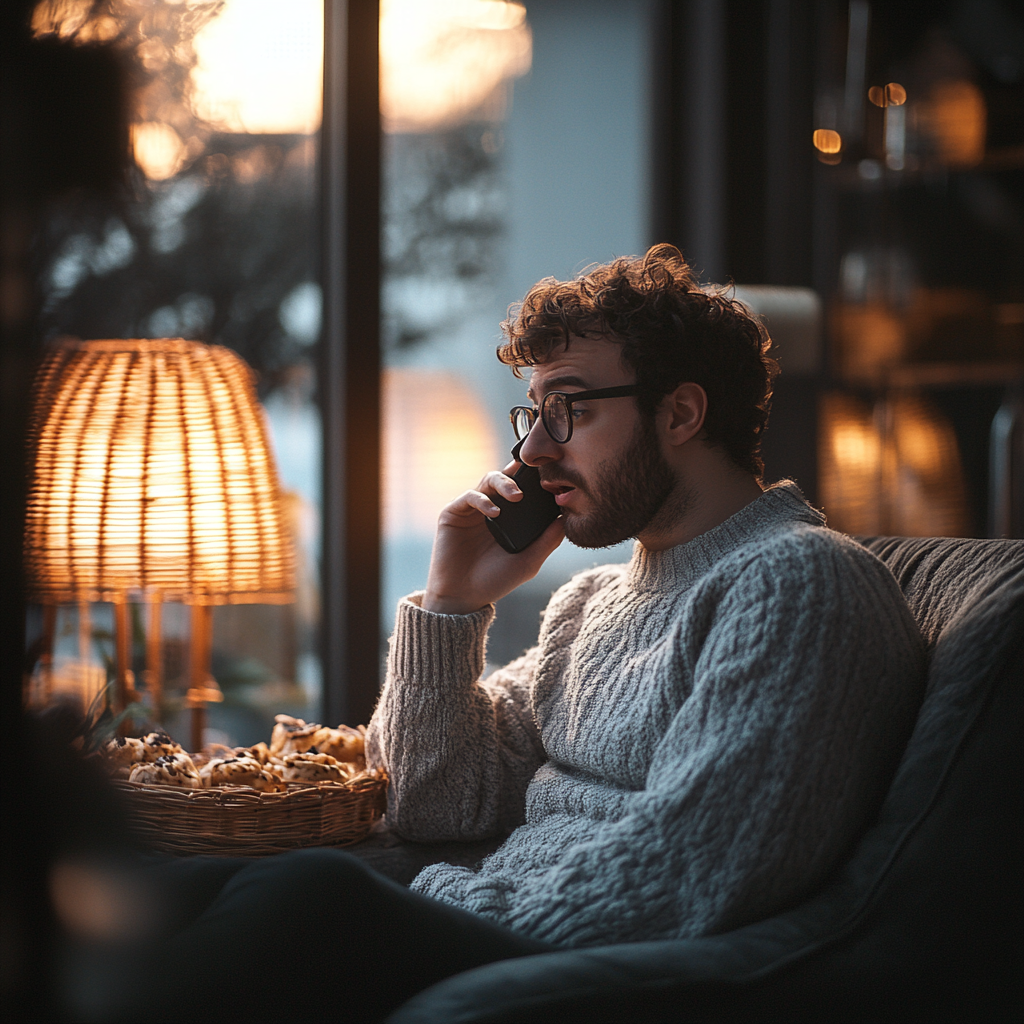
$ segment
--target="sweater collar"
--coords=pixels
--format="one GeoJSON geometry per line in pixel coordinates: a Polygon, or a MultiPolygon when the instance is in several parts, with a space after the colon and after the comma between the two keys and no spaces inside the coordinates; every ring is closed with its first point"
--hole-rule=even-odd
{"type": "Polygon", "coordinates": [[[742,545],[786,525],[797,523],[825,526],[825,516],[808,504],[796,484],[787,479],[771,486],[758,497],[721,524],[683,544],[661,551],[649,551],[637,540],[629,567],[628,577],[631,588],[636,590],[673,589],[687,586],[708,572],[715,563],[742,545]]]}

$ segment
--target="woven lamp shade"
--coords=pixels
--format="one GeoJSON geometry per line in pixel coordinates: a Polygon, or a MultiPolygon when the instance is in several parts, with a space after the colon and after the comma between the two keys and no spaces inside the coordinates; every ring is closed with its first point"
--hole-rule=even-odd
{"type": "Polygon", "coordinates": [[[280,502],[278,480],[250,369],[237,355],[223,347],[176,339],[67,342],[56,346],[46,355],[37,379],[31,435],[32,465],[26,521],[26,561],[30,598],[43,603],[122,600],[128,592],[151,592],[165,600],[199,604],[291,602],[294,590],[294,557],[280,502]]]}

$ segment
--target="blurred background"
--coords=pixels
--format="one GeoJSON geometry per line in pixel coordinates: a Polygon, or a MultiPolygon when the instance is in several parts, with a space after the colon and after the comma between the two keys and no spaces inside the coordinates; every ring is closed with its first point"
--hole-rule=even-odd
{"type": "MultiPolygon", "coordinates": [[[[425,583],[435,516],[446,501],[504,462],[513,439],[506,412],[526,388],[493,358],[506,308],[542,276],[570,277],[588,265],[669,241],[679,246],[707,283],[729,283],[766,321],[783,367],[765,447],[767,480],[792,476],[837,529],[856,534],[1022,536],[1024,311],[1024,21],[1017,5],[994,0],[756,0],[383,0],[380,7],[381,211],[380,333],[381,565],[379,635],[363,641],[382,653],[398,598],[425,583]]],[[[227,345],[253,366],[279,470],[296,556],[295,604],[220,606],[213,613],[213,672],[226,698],[209,709],[208,739],[242,744],[266,739],[277,711],[318,719],[325,700],[322,609],[323,401],[324,289],[321,192],[324,8],[319,0],[45,0],[21,5],[24,50],[115,54],[130,142],[130,169],[114,190],[76,182],[4,213],[3,317],[28,339],[181,337],[227,345]]],[[[58,607],[51,660],[28,659],[24,699],[100,686],[114,672],[112,605],[58,607]]],[[[536,579],[501,602],[487,657],[499,665],[532,644],[546,599],[574,570],[630,557],[630,545],[593,553],[564,543],[536,579]]],[[[182,734],[189,639],[187,608],[168,604],[164,611],[164,722],[182,734]]],[[[142,601],[132,605],[132,656],[144,671],[145,617],[142,601]]],[[[43,633],[43,609],[28,607],[29,655],[43,633]]],[[[68,78],[58,102],[74,103],[75,81],[68,78]]]]}

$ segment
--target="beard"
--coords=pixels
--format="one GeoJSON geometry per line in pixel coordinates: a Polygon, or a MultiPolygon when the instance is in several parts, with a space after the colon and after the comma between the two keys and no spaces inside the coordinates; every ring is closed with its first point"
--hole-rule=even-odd
{"type": "Polygon", "coordinates": [[[602,465],[593,484],[588,486],[576,472],[556,467],[547,475],[543,466],[540,470],[542,480],[546,476],[575,487],[589,498],[594,510],[588,513],[562,512],[566,537],[574,544],[583,548],[609,547],[638,534],[651,527],[667,526],[684,512],[689,503],[687,494],[679,494],[670,502],[679,482],[660,449],[651,418],[641,416],[630,444],[615,463],[602,465]]]}

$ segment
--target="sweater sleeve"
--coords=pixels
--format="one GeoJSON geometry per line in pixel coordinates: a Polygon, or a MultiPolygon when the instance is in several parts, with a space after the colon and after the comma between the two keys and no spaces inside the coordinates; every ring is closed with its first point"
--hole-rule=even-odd
{"type": "Polygon", "coordinates": [[[864,550],[812,536],[797,549],[753,559],[730,578],[716,576],[699,583],[686,629],[675,629],[670,671],[692,676],[693,685],[656,750],[644,790],[632,794],[618,820],[578,823],[559,813],[519,829],[479,874],[429,867],[416,879],[416,889],[495,918],[517,931],[566,947],[716,933],[774,914],[822,882],[874,814],[909,733],[922,691],[924,656],[920,635],[892,576],[864,550]],[[536,871],[516,871],[517,846],[534,847],[540,842],[550,853],[536,871]]]}
{"type": "Polygon", "coordinates": [[[545,756],[530,704],[530,691],[537,655],[534,649],[482,682],[487,629],[494,617],[493,605],[469,615],[446,615],[424,611],[417,593],[399,603],[384,687],[368,729],[367,746],[369,763],[386,768],[390,777],[387,816],[389,826],[405,838],[421,841],[481,839],[513,828],[524,820],[525,791],[545,756]]]}

